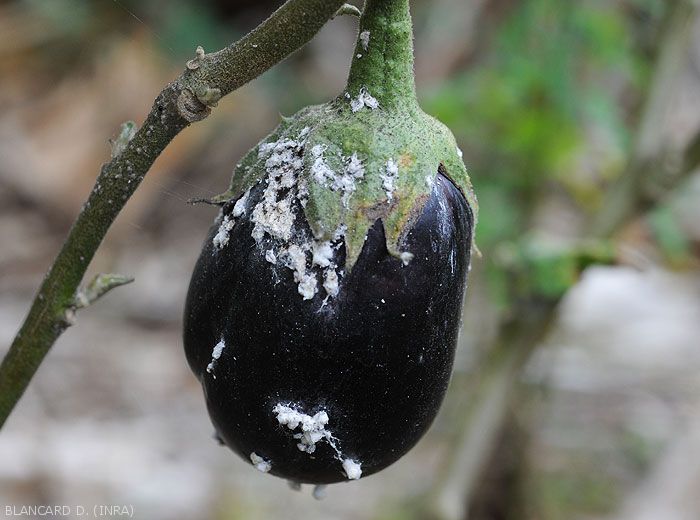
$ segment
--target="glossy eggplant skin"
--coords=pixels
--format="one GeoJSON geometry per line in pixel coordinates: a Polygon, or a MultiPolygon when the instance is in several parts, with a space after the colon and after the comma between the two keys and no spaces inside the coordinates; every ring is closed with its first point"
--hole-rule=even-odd
{"type": "MultiPolygon", "coordinates": [[[[313,455],[299,450],[292,430],[279,423],[272,409],[281,402],[310,415],[326,410],[329,420],[326,426],[342,455],[361,464],[363,477],[387,467],[413,447],[430,426],[442,402],[451,374],[470,259],[474,215],[462,194],[449,180],[438,173],[429,199],[403,242],[403,249],[415,255],[408,265],[388,253],[381,220],[370,230],[360,257],[350,273],[340,278],[338,297],[327,297],[322,290],[309,301],[301,298],[291,270],[265,261],[266,237],[260,245],[251,237],[253,225],[248,217],[263,193],[261,184],[251,190],[244,216],[236,220],[226,247],[218,251],[212,244],[218,226],[212,227],[191,279],[184,317],[184,342],[188,363],[203,385],[209,413],[220,439],[247,461],[253,452],[271,463],[270,473],[296,482],[322,484],[348,480],[336,451],[328,442],[319,442],[313,455]],[[225,346],[212,372],[208,372],[213,347],[223,339],[225,346]]],[[[310,234],[301,209],[297,206],[295,225],[310,234]]],[[[344,246],[338,249],[338,264],[343,266],[344,246]]],[[[233,200],[223,208],[225,216],[232,211],[233,200]]]]}

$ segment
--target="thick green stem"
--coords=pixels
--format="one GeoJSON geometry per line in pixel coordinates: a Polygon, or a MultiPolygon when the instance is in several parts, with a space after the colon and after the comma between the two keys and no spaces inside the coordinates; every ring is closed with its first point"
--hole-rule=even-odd
{"type": "Polygon", "coordinates": [[[416,96],[413,63],[413,33],[409,5],[409,0],[367,0],[360,23],[360,32],[348,80],[347,91],[352,97],[356,97],[364,89],[379,102],[380,107],[387,109],[395,108],[408,103],[416,103],[416,96]]]}
{"type": "Polygon", "coordinates": [[[343,4],[343,0],[289,0],[255,30],[228,47],[212,54],[206,54],[200,47],[196,57],[188,62],[184,73],[160,93],[141,128],[115,147],[112,160],[103,166],[94,188],[73,226],[67,239],[39,289],[27,317],[0,366],[0,428],[22,395],[46,355],[58,337],[72,322],[78,288],[88,266],[111,224],[141,182],[155,160],[176,135],[191,123],[205,118],[219,99],[263,73],[309,41],[343,4]]]}

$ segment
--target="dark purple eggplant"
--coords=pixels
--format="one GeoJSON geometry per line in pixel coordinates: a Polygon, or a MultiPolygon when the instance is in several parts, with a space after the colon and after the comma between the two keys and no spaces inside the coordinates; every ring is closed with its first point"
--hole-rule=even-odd
{"type": "Polygon", "coordinates": [[[403,456],[426,432],[438,411],[450,379],[471,252],[477,205],[458,147],[450,131],[419,109],[413,88],[411,26],[407,0],[367,0],[347,91],[325,105],[305,109],[284,121],[240,162],[234,173],[229,191],[213,200],[222,209],[209,234],[192,276],[184,317],[184,342],[188,363],[204,388],[208,411],[221,441],[262,471],[300,483],[324,484],[360,478],[380,471],[403,456]]]}
{"type": "MultiPolygon", "coordinates": [[[[237,219],[227,238],[233,246],[217,251],[215,240],[221,225],[213,225],[192,277],[185,315],[185,343],[188,362],[204,387],[208,409],[220,438],[244,458],[258,460],[257,465],[275,475],[304,483],[331,483],[349,478],[346,460],[352,461],[365,477],[396,461],[418,441],[436,416],[450,377],[469,262],[473,215],[462,194],[449,180],[439,174],[428,202],[405,239],[404,248],[415,256],[408,265],[388,253],[382,223],[379,219],[371,229],[358,260],[350,274],[340,276],[338,296],[330,299],[322,290],[309,301],[301,299],[293,271],[282,265],[269,263],[264,252],[275,246],[269,238],[260,245],[251,237],[255,225],[248,216],[262,197],[262,184],[248,196],[246,216],[237,219]],[[281,406],[311,417],[323,411],[329,420],[319,430],[323,436],[313,444],[296,439],[303,425],[291,429],[279,422],[281,406]],[[315,452],[306,452],[315,443],[315,452]]],[[[306,236],[311,235],[297,207],[297,223],[306,236]]],[[[341,243],[334,259],[343,266],[345,251],[341,243]]],[[[233,202],[224,207],[223,216],[233,219],[233,202]]],[[[320,272],[316,283],[323,284],[320,272]]]]}

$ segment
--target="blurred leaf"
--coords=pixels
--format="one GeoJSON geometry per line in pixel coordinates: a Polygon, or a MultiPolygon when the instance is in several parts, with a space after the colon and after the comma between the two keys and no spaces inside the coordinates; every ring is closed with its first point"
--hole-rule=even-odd
{"type": "Polygon", "coordinates": [[[520,241],[503,243],[496,251],[495,263],[497,268],[508,276],[510,283],[507,301],[513,302],[525,298],[530,300],[543,299],[556,301],[565,295],[578,281],[583,271],[592,264],[613,264],[616,259],[615,249],[611,243],[595,241],[586,241],[569,244],[549,243],[526,234],[520,241]]]}
{"type": "Polygon", "coordinates": [[[619,499],[620,491],[609,478],[602,476],[593,468],[569,468],[567,472],[562,471],[554,472],[542,476],[537,483],[538,507],[539,515],[532,518],[545,518],[549,520],[568,520],[572,518],[579,517],[578,514],[585,513],[598,515],[612,512],[619,499]]]}
{"type": "Polygon", "coordinates": [[[205,5],[188,2],[175,2],[168,5],[164,12],[164,18],[159,29],[160,36],[159,40],[178,56],[187,56],[194,55],[194,50],[199,44],[208,52],[223,48],[236,39],[236,33],[231,27],[225,24],[205,5]]]}
{"type": "Polygon", "coordinates": [[[657,243],[666,257],[675,264],[685,263],[689,258],[691,254],[691,244],[685,232],[679,224],[670,206],[665,205],[659,207],[650,214],[649,221],[657,243]]]}
{"type": "Polygon", "coordinates": [[[558,0],[532,0],[518,4],[496,28],[494,42],[477,67],[457,75],[426,96],[426,108],[453,129],[462,148],[483,208],[479,231],[481,244],[487,249],[499,238],[516,237],[530,226],[530,213],[547,191],[545,181],[553,180],[574,196],[574,200],[586,205],[596,201],[604,183],[602,179],[619,173],[630,142],[629,119],[630,93],[637,92],[646,57],[635,52],[630,27],[634,22],[620,3],[598,0],[586,2],[562,2],[558,0]],[[510,207],[500,205],[490,213],[485,198],[510,201],[510,207]],[[499,211],[508,211],[508,218],[502,218],[499,211]],[[504,192],[495,196],[494,189],[504,192]],[[620,103],[623,94],[627,103],[620,103]]]}
{"type": "Polygon", "coordinates": [[[75,0],[25,0],[24,3],[40,17],[67,33],[83,33],[91,21],[91,18],[94,14],[90,2],[75,0]]]}

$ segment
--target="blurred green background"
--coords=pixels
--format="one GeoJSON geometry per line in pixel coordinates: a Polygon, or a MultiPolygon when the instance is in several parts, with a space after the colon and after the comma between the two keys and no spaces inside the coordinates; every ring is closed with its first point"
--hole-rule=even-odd
{"type": "MultiPolygon", "coordinates": [[[[138,280],[81,314],[79,323],[60,339],[0,436],[0,504],[134,504],[136,518],[305,519],[569,519],[573,518],[700,519],[700,289],[700,181],[695,171],[700,158],[700,9],[691,0],[414,0],[417,90],[424,109],[453,128],[481,203],[477,242],[482,255],[473,264],[455,373],[446,403],[429,435],[399,463],[368,480],[331,487],[322,502],[288,489],[285,483],[256,472],[212,441],[200,389],[185,365],[180,339],[181,309],[191,270],[215,210],[186,204],[187,199],[223,192],[236,161],[285,115],[343,91],[358,22],[349,16],[332,20],[307,47],[223,101],[209,119],[185,131],[162,155],[107,237],[91,270],[125,272],[138,280]]],[[[39,283],[89,190],[121,121],[142,121],[158,91],[180,72],[198,44],[211,52],[244,35],[279,5],[280,1],[0,0],[0,345],[9,345],[39,283]]]]}

